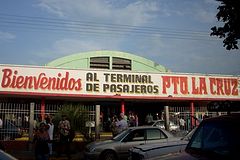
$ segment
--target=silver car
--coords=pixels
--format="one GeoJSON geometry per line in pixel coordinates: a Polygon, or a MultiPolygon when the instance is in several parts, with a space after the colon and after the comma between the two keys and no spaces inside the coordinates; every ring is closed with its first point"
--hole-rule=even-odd
{"type": "MultiPolygon", "coordinates": [[[[171,121],[169,121],[169,131],[174,132],[176,132],[180,131],[180,126],[171,121]]],[[[156,120],[152,122],[152,126],[155,126],[165,129],[165,121],[163,120],[156,120]]]]}
{"type": "Polygon", "coordinates": [[[168,143],[150,144],[143,145],[134,147],[129,150],[129,160],[149,160],[153,158],[157,157],[161,155],[165,155],[171,153],[181,152],[184,151],[189,141],[196,129],[197,128],[194,128],[183,137],[178,139],[179,140],[168,142],[168,143]]]}
{"type": "Polygon", "coordinates": [[[84,158],[87,159],[93,159],[97,160],[101,159],[106,160],[127,159],[129,154],[129,149],[135,146],[147,144],[162,143],[168,143],[172,141],[175,141],[180,138],[175,137],[169,132],[165,130],[158,127],[148,126],[141,126],[139,127],[131,127],[121,133],[115,137],[111,140],[102,141],[98,142],[94,142],[87,145],[84,152],[84,158]]]}

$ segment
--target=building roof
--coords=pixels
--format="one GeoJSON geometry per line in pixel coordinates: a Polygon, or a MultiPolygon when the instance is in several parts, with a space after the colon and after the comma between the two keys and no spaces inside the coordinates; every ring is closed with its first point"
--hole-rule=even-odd
{"type": "Polygon", "coordinates": [[[102,50],[100,51],[93,51],[80,53],[74,54],[60,58],[57,59],[50,62],[46,64],[46,66],[57,67],[65,68],[78,69],[89,69],[90,67],[90,58],[95,57],[110,57],[111,60],[113,56],[114,57],[122,58],[126,59],[130,59],[132,64],[131,71],[156,72],[169,72],[169,70],[165,67],[150,60],[136,55],[124,52],[116,51],[102,50]]]}

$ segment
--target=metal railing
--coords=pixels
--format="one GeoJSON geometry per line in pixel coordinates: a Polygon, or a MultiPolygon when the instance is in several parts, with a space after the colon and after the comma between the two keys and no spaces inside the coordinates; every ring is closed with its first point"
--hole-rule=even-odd
{"type": "MultiPolygon", "coordinates": [[[[9,102],[5,101],[1,102],[0,100],[0,116],[2,123],[0,127],[0,140],[13,140],[22,136],[25,135],[34,134],[29,131],[30,124],[35,124],[38,116],[42,114],[41,111],[41,103],[39,102],[35,102],[34,105],[34,110],[33,115],[31,115],[30,108],[30,102],[20,103],[22,102],[9,102]],[[34,116],[33,117],[34,122],[30,122],[30,116],[34,116]]],[[[91,105],[79,105],[75,108],[79,108],[76,114],[83,116],[85,121],[95,121],[95,106],[91,105]]],[[[64,108],[64,104],[62,103],[54,103],[50,102],[52,103],[46,103],[45,106],[45,114],[51,115],[53,118],[64,108]]],[[[81,124],[84,122],[80,118],[80,117],[75,116],[73,117],[68,117],[70,118],[75,130],[80,131],[86,129],[86,128],[85,124],[81,124]]],[[[57,124],[56,122],[55,129],[56,131],[57,129],[57,124]]],[[[61,120],[56,117],[56,120],[61,120]]]]}

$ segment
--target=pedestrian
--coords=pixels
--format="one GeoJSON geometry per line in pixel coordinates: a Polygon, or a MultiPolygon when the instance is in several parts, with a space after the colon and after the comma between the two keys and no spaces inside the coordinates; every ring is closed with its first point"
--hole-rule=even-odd
{"type": "Polygon", "coordinates": [[[113,137],[115,137],[118,133],[117,126],[116,125],[118,121],[118,119],[116,115],[115,114],[112,118],[111,127],[111,129],[113,137]]]}
{"type": "Polygon", "coordinates": [[[40,115],[38,115],[36,120],[34,120],[34,129],[36,132],[39,128],[41,122],[42,123],[43,122],[42,117],[42,115],[38,114],[40,115]]]}
{"type": "Polygon", "coordinates": [[[136,120],[133,112],[129,111],[129,119],[128,123],[129,127],[137,126],[136,125],[136,120]]]}
{"type": "Polygon", "coordinates": [[[136,112],[135,114],[135,126],[138,126],[139,124],[138,116],[136,112]]]}
{"type": "Polygon", "coordinates": [[[186,123],[184,119],[183,118],[182,116],[179,120],[180,129],[183,130],[185,129],[185,123],[186,123]]]}
{"type": "Polygon", "coordinates": [[[46,124],[42,122],[42,123],[39,124],[39,127],[35,133],[33,141],[35,145],[35,156],[36,160],[48,160],[49,158],[49,149],[48,145],[49,139],[50,141],[49,135],[46,128],[46,124]]]}
{"type": "Polygon", "coordinates": [[[148,123],[148,125],[152,123],[153,121],[153,117],[151,113],[150,113],[146,116],[145,121],[147,125],[148,123]]]}
{"type": "Polygon", "coordinates": [[[124,117],[125,117],[124,113],[120,113],[119,121],[116,123],[117,131],[118,134],[127,129],[128,127],[128,123],[125,119],[124,117]]]}
{"type": "Polygon", "coordinates": [[[47,126],[48,129],[47,130],[49,135],[50,141],[48,144],[49,148],[49,152],[50,156],[53,154],[52,143],[53,143],[53,139],[54,125],[52,122],[52,118],[49,114],[49,116],[45,117],[45,120],[48,127],[47,126]]]}
{"type": "Polygon", "coordinates": [[[62,119],[59,123],[58,125],[59,133],[60,151],[59,149],[58,156],[62,155],[61,154],[61,153],[65,153],[69,159],[71,159],[70,152],[70,130],[71,128],[69,120],[67,120],[67,116],[66,115],[62,115],[62,119]]]}

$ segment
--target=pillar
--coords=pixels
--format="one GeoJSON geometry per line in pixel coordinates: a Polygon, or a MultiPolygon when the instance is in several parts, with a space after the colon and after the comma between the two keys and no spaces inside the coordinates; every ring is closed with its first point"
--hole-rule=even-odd
{"type": "Polygon", "coordinates": [[[165,129],[169,131],[169,123],[170,125],[169,116],[169,106],[164,106],[164,110],[165,116],[164,117],[165,125],[165,129]]]}
{"type": "Polygon", "coordinates": [[[100,105],[96,105],[95,108],[95,139],[100,139],[100,105]]]}
{"type": "Polygon", "coordinates": [[[121,104],[121,113],[124,113],[125,115],[125,103],[122,99],[121,104]]]}
{"type": "Polygon", "coordinates": [[[196,127],[196,121],[194,117],[195,117],[194,112],[195,107],[194,109],[194,104],[192,101],[190,104],[190,111],[191,123],[191,127],[192,129],[195,125],[196,127]]]}
{"type": "MultiPolygon", "coordinates": [[[[29,123],[29,132],[28,137],[29,135],[29,141],[32,142],[33,141],[33,137],[34,133],[33,135],[34,129],[34,111],[35,103],[33,102],[31,103],[30,104],[30,108],[29,123]]],[[[29,150],[31,151],[33,148],[32,143],[29,143],[29,150]]]]}
{"type": "Polygon", "coordinates": [[[41,112],[40,110],[42,119],[43,121],[45,114],[45,99],[46,98],[42,97],[41,102],[41,112]]]}

